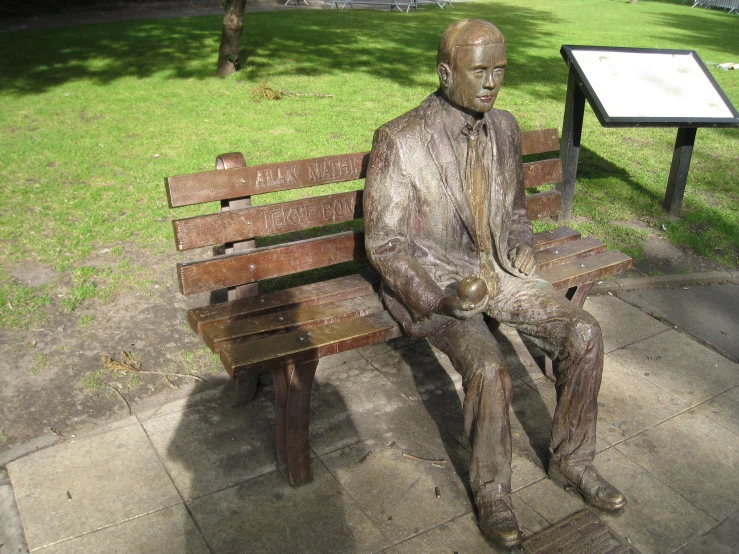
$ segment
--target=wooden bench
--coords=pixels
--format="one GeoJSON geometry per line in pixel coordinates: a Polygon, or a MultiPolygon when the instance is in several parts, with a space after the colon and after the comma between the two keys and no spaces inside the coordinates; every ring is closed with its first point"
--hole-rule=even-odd
{"type": "MultiPolygon", "coordinates": [[[[220,200],[222,212],[172,221],[178,251],[226,244],[226,254],[177,265],[180,289],[185,296],[231,287],[229,301],[189,310],[188,323],[220,357],[229,375],[251,393],[259,373],[271,372],[275,384],[277,460],[285,464],[291,485],[310,482],[309,408],[312,383],[319,358],[402,336],[400,328],[385,310],[376,293],[379,278],[366,262],[362,224],[362,190],[311,197],[313,186],[363,179],[369,153],[357,153],[247,167],[242,154],[227,154],[217,157],[217,171],[171,177],[165,180],[170,208],[220,200]],[[328,268],[299,278],[302,285],[258,294],[256,283],[318,268],[328,268]],[[252,207],[251,199],[259,195],[291,189],[305,189],[299,200],[252,207]],[[326,276],[336,265],[354,261],[356,267],[336,266],[355,274],[326,276]],[[328,231],[328,235],[305,238],[307,229],[328,231]],[[254,247],[253,240],[272,241],[269,245],[254,247]],[[354,230],[335,229],[340,224],[355,226],[354,230]]],[[[564,226],[535,234],[534,243],[540,274],[580,307],[594,281],[631,268],[631,258],[617,251],[608,251],[602,242],[564,226]]],[[[562,182],[562,170],[559,158],[524,163],[524,178],[528,190],[562,182]]],[[[529,218],[556,217],[562,207],[558,190],[546,190],[526,196],[529,218]]],[[[556,129],[522,133],[522,148],[524,156],[559,151],[556,129]]]]}

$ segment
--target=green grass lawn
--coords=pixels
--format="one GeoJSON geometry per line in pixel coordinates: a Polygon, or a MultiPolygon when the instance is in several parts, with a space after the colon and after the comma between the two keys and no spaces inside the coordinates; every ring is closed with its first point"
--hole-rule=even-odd
{"type": "MultiPolygon", "coordinates": [[[[222,17],[207,17],[113,23],[0,34],[0,188],[0,326],[28,326],[52,300],[70,309],[102,287],[111,295],[128,280],[111,277],[110,267],[80,272],[79,268],[96,249],[118,250],[122,271],[132,271],[119,245],[132,244],[154,254],[174,248],[163,184],[164,176],[212,169],[216,154],[243,150],[250,165],[368,149],[374,128],[416,105],[436,87],[435,54],[441,32],[452,20],[474,16],[495,22],[507,37],[509,62],[504,87],[496,106],[513,112],[523,128],[561,127],[568,70],[558,53],[562,44],[695,49],[733,103],[739,107],[739,71],[721,71],[710,64],[739,61],[739,17],[716,10],[693,9],[677,0],[642,0],[634,6],[625,0],[488,0],[455,4],[453,9],[424,8],[410,15],[366,10],[291,10],[247,14],[242,49],[247,69],[225,80],[213,75],[222,17]],[[53,284],[31,289],[10,278],[13,266],[42,263],[72,278],[72,291],[59,301],[53,284]],[[296,93],[277,101],[261,99],[253,93],[266,81],[269,86],[296,93]]],[[[586,110],[573,225],[638,258],[646,233],[622,224],[636,218],[650,222],[667,240],[735,268],[739,259],[739,130],[699,129],[684,204],[684,219],[668,222],[661,210],[675,134],[673,129],[602,129],[588,106],[586,110]]],[[[179,210],[178,216],[216,210],[213,206],[179,210]]]]}

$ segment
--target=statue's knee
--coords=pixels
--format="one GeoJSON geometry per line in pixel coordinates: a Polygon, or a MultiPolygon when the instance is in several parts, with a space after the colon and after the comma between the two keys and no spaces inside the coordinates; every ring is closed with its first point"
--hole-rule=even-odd
{"type": "Polygon", "coordinates": [[[571,327],[570,336],[570,341],[573,349],[578,353],[583,354],[594,349],[602,348],[602,334],[600,326],[593,316],[584,311],[577,319],[571,327]]]}
{"type": "Polygon", "coordinates": [[[512,396],[513,388],[513,384],[507,366],[504,361],[492,360],[479,360],[476,364],[475,373],[478,374],[487,385],[492,385],[496,388],[502,390],[508,399],[512,396]]]}

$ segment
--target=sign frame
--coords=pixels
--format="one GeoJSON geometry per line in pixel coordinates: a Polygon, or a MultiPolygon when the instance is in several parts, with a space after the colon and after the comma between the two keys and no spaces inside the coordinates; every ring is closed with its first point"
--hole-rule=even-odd
{"type": "Polygon", "coordinates": [[[739,113],[708,70],[703,62],[694,50],[658,49],[618,47],[563,45],[561,49],[561,55],[570,68],[576,75],[576,79],[592,108],[601,125],[605,127],[675,127],[688,128],[709,127],[716,128],[735,127],[739,126],[739,113]],[[702,72],[706,79],[731,113],[733,117],[662,117],[634,116],[630,117],[616,116],[610,116],[601,101],[595,88],[575,55],[577,51],[591,51],[640,54],[677,55],[690,56],[702,72]]]}

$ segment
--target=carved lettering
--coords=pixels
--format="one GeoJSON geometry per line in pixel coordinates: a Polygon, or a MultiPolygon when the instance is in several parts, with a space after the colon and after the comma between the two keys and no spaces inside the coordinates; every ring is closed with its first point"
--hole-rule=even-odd
{"type": "Polygon", "coordinates": [[[288,182],[292,184],[297,183],[298,181],[297,171],[297,166],[293,166],[288,168],[287,169],[287,174],[288,182]]]}
{"type": "Polygon", "coordinates": [[[256,176],[255,185],[258,188],[262,188],[266,185],[264,173],[262,171],[258,171],[256,176]]]}
{"type": "Polygon", "coordinates": [[[294,225],[299,224],[301,219],[300,214],[297,209],[293,208],[291,208],[286,215],[286,220],[290,223],[294,225]]]}
{"type": "Polygon", "coordinates": [[[329,202],[324,202],[323,204],[322,202],[323,212],[323,219],[329,219],[333,217],[333,211],[332,204],[329,202]]]}
{"type": "Polygon", "coordinates": [[[316,181],[320,179],[319,165],[317,161],[316,163],[313,164],[308,166],[308,179],[312,181],[316,181]]]}
{"type": "Polygon", "coordinates": [[[271,212],[271,216],[273,227],[277,228],[285,225],[285,215],[283,210],[276,210],[271,212]]]}

